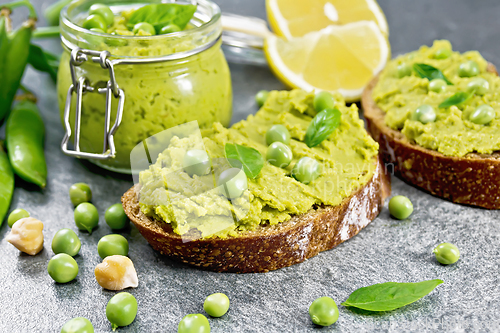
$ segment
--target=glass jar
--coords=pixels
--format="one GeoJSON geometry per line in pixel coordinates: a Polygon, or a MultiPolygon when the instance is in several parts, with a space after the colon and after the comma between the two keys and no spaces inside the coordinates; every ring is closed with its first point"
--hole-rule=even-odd
{"type": "Polygon", "coordinates": [[[229,125],[232,113],[232,92],[229,68],[221,50],[221,13],[217,5],[207,0],[197,0],[198,7],[188,29],[183,31],[164,35],[148,36],[124,36],[96,33],[79,26],[87,14],[90,6],[96,2],[108,4],[115,14],[151,3],[146,0],[103,0],[92,1],[82,0],[70,4],[61,14],[61,38],[65,49],[58,74],[58,97],[61,115],[67,134],[66,141],[75,141],[75,150],[66,149],[63,140],[63,150],[70,155],[87,158],[103,168],[122,173],[130,173],[130,152],[138,144],[150,136],[177,125],[196,120],[201,128],[211,127],[214,122],[220,122],[225,126],[229,125]],[[78,113],[77,104],[81,105],[81,114],[75,128],[75,117],[78,113]],[[115,123],[121,122],[113,136],[114,127],[108,128],[115,123]],[[83,86],[79,103],[78,83],[83,86]],[[122,106],[124,114],[116,120],[122,106]],[[67,93],[73,83],[73,90],[67,93]],[[108,104],[109,118],[106,112],[108,104]],[[114,142],[115,150],[111,149],[114,142]]]}

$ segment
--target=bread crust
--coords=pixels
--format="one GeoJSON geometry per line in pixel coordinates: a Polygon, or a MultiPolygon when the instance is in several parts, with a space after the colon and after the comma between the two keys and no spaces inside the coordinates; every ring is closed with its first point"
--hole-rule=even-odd
{"type": "MultiPolygon", "coordinates": [[[[385,113],[377,105],[371,96],[378,79],[378,75],[368,85],[362,94],[362,107],[368,131],[379,144],[381,157],[389,171],[394,170],[394,174],[410,184],[418,187],[434,195],[457,203],[482,207],[489,209],[500,209],[500,153],[495,153],[491,155],[483,155],[470,153],[463,157],[446,156],[439,152],[424,148],[411,142],[400,132],[389,128],[385,123],[385,113]]],[[[487,70],[498,75],[495,66],[489,64],[487,70]]]]}
{"type": "Polygon", "coordinates": [[[137,193],[138,185],[130,189],[122,196],[122,203],[126,214],[154,249],[175,260],[203,269],[221,272],[249,273],[254,272],[266,272],[299,263],[318,254],[322,251],[328,250],[354,236],[380,213],[385,199],[390,195],[390,178],[377,157],[376,172],[370,181],[336,206],[313,208],[308,213],[294,217],[289,221],[272,226],[261,226],[255,231],[242,232],[238,237],[199,239],[184,243],[180,235],[174,233],[168,224],[147,217],[140,210],[137,193]]]}

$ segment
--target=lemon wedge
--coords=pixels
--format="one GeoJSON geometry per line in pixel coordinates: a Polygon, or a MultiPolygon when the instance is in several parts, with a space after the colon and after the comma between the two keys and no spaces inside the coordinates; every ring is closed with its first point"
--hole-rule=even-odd
{"type": "Polygon", "coordinates": [[[264,51],[269,64],[276,76],[284,83],[291,88],[299,88],[308,91],[325,91],[341,93],[347,101],[355,101],[359,99],[364,88],[372,78],[382,70],[390,56],[390,48],[387,38],[380,30],[376,23],[372,21],[359,21],[343,25],[331,25],[317,32],[312,32],[302,37],[288,40],[269,34],[265,41],[264,51]]]}
{"type": "Polygon", "coordinates": [[[301,37],[311,32],[323,29],[330,25],[342,25],[359,21],[374,21],[378,26],[384,35],[388,36],[388,25],[384,14],[375,0],[266,0],[266,7],[269,23],[273,31],[277,34],[287,39],[295,37],[301,37]]]}

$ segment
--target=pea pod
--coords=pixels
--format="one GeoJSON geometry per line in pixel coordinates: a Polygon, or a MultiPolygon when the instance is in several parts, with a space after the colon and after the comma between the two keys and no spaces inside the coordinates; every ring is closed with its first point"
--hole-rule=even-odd
{"type": "MultiPolygon", "coordinates": [[[[7,54],[9,51],[9,39],[7,29],[7,19],[3,14],[0,18],[0,82],[3,82],[5,78],[5,73],[7,66],[6,62],[7,54]]],[[[3,108],[4,107],[0,106],[0,122],[3,118],[4,114],[3,108]]],[[[2,96],[3,92],[0,92],[0,105],[2,100],[2,96]]]]}
{"type": "Polygon", "coordinates": [[[2,85],[2,89],[0,89],[0,120],[2,120],[9,112],[16,93],[19,87],[26,65],[28,61],[32,31],[34,27],[34,19],[29,19],[13,34],[9,41],[8,49],[5,53],[5,57],[3,60],[4,69],[0,72],[2,85]]]}
{"type": "Polygon", "coordinates": [[[0,226],[1,226],[8,210],[12,197],[14,189],[14,174],[7,155],[3,149],[0,144],[0,226]]]}
{"type": "Polygon", "coordinates": [[[44,137],[45,132],[44,125],[36,104],[29,101],[22,101],[14,107],[7,121],[6,130],[6,138],[8,155],[15,173],[23,179],[44,188],[46,184],[47,170],[43,147],[44,137]]]}

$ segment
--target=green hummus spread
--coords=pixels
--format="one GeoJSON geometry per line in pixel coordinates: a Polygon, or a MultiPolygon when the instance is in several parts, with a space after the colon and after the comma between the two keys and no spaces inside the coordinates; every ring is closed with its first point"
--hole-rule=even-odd
{"type": "Polygon", "coordinates": [[[453,51],[447,59],[435,59],[436,51],[444,49],[452,51],[451,45],[447,40],[434,41],[433,47],[423,46],[418,50],[391,60],[381,74],[372,96],[377,105],[386,113],[385,122],[390,128],[401,131],[408,140],[428,149],[435,150],[447,156],[463,156],[469,153],[489,154],[500,149],[500,78],[495,74],[486,72],[487,62],[477,51],[470,51],[462,54],[453,51]],[[437,93],[428,90],[429,80],[416,75],[414,70],[410,75],[399,78],[397,72],[397,66],[404,63],[411,67],[416,63],[423,63],[438,68],[453,85],[447,85],[444,92],[437,93]],[[489,82],[489,91],[481,97],[478,93],[461,105],[444,108],[437,107],[443,101],[458,92],[466,92],[467,84],[477,78],[482,78],[489,82]],[[475,108],[486,103],[495,110],[496,116],[492,121],[485,125],[476,124],[468,120],[475,108]],[[436,111],[436,121],[425,124],[411,119],[412,112],[423,104],[431,105],[436,111]],[[479,65],[480,73],[473,77],[459,77],[458,70],[460,65],[471,60],[475,61],[479,65]]]}
{"type": "Polygon", "coordinates": [[[200,231],[202,237],[237,235],[237,231],[255,230],[261,224],[275,224],[289,220],[292,216],[305,213],[317,205],[338,205],[347,197],[370,180],[377,166],[374,159],[378,153],[378,145],[365,131],[363,121],[359,119],[357,105],[346,106],[339,94],[335,96],[335,105],[341,112],[341,124],[329,137],[316,147],[310,148],[303,142],[306,131],[312,118],[316,113],[313,107],[314,94],[299,90],[271,92],[264,105],[258,112],[228,129],[216,122],[211,129],[203,131],[202,144],[191,138],[173,138],[168,146],[149,169],[140,173],[140,200],[142,212],[148,216],[164,221],[170,225],[177,234],[184,235],[194,230],[200,231]],[[283,124],[289,131],[292,137],[290,144],[294,158],[287,168],[279,168],[267,162],[256,179],[248,179],[248,189],[246,194],[231,203],[226,199],[213,193],[214,183],[213,175],[191,177],[181,170],[183,157],[187,150],[205,148],[212,160],[225,157],[224,147],[226,143],[235,143],[255,148],[265,157],[267,148],[265,137],[266,132],[273,124],[283,124]],[[296,162],[305,155],[315,159],[322,165],[322,175],[307,185],[296,180],[289,175],[296,162]],[[220,211],[231,209],[238,219],[221,218],[220,211]],[[165,200],[171,204],[154,204],[155,201],[165,200]],[[184,213],[178,213],[181,208],[184,213]]]}
{"type": "MultiPolygon", "coordinates": [[[[170,127],[196,120],[202,128],[207,128],[217,121],[228,127],[232,114],[232,92],[229,68],[218,42],[210,48],[193,56],[179,60],[149,64],[119,65],[114,67],[118,86],[125,91],[125,103],[122,121],[114,137],[116,148],[116,158],[94,162],[105,168],[116,171],[130,173],[130,154],[132,149],[143,140],[170,127]]],[[[181,37],[173,38],[168,35],[156,36],[151,40],[122,39],[119,45],[113,36],[103,37],[88,34],[80,36],[79,47],[102,51],[106,50],[115,56],[124,56],[134,58],[167,55],[193,49],[216,38],[216,33],[205,37],[199,30],[195,36],[188,35],[181,37]]],[[[104,116],[106,101],[105,95],[94,93],[86,93],[83,98],[80,147],[83,152],[102,153],[104,132],[104,116]]],[[[70,53],[66,51],[62,55],[58,77],[58,96],[61,118],[63,121],[65,103],[68,89],[72,83],[69,63],[70,53]]],[[[77,77],[85,76],[93,87],[105,87],[110,74],[98,64],[88,61],[76,68],[77,77]]],[[[126,34],[125,28],[126,16],[116,16],[114,25],[110,26],[109,32],[117,31],[122,34],[126,34]]],[[[76,97],[74,93],[70,122],[73,130],[76,105],[76,97]]],[[[118,104],[117,99],[113,99],[111,123],[114,123],[118,104]]],[[[131,12],[124,12],[127,16],[131,12]]]]}

